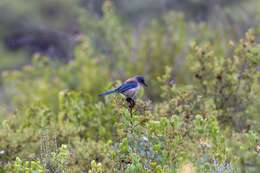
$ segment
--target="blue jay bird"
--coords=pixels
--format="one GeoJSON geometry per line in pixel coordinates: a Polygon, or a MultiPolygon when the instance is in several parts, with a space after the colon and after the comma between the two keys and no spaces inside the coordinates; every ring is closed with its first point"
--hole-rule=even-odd
{"type": "Polygon", "coordinates": [[[122,84],[118,87],[114,89],[113,89],[101,94],[98,95],[101,96],[105,96],[114,93],[119,93],[123,94],[126,98],[126,100],[129,104],[129,107],[134,107],[135,103],[134,101],[138,90],[139,90],[141,86],[148,86],[145,81],[143,76],[135,76],[131,78],[130,78],[127,80],[122,84]]]}

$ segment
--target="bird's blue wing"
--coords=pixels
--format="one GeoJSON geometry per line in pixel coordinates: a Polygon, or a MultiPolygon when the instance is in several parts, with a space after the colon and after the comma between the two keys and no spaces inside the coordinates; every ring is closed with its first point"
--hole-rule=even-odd
{"type": "Polygon", "coordinates": [[[117,92],[122,93],[130,89],[136,88],[138,86],[137,82],[133,81],[129,82],[124,83],[116,89],[117,92]]]}

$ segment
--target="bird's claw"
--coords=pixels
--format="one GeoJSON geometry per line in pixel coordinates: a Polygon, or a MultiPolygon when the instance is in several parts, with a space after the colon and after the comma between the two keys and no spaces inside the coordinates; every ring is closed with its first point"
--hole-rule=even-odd
{"type": "Polygon", "coordinates": [[[135,101],[131,98],[127,97],[129,98],[126,98],[126,101],[128,102],[128,106],[130,110],[131,109],[134,108],[135,104],[135,101]]]}

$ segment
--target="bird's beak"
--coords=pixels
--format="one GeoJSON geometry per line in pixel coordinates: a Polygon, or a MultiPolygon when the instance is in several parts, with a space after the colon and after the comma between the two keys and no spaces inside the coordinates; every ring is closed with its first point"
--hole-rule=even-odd
{"type": "Polygon", "coordinates": [[[148,86],[144,81],[143,84],[145,87],[149,87],[148,86]]]}

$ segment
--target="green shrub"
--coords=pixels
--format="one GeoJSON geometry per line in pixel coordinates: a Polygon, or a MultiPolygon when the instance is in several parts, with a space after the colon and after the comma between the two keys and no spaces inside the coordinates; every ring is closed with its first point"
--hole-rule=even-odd
{"type": "Polygon", "coordinates": [[[53,152],[49,153],[45,151],[44,153],[41,153],[43,156],[42,160],[38,160],[34,161],[35,160],[29,161],[22,161],[18,156],[15,161],[11,166],[10,171],[13,172],[24,172],[28,173],[33,172],[41,173],[48,172],[68,172],[66,165],[67,165],[68,160],[69,152],[66,145],[62,145],[58,150],[57,152],[53,152]]]}
{"type": "Polygon", "coordinates": [[[171,172],[258,172],[260,160],[259,153],[259,85],[259,44],[255,40],[254,32],[249,30],[240,41],[230,42],[231,47],[221,48],[221,44],[228,45],[228,40],[219,41],[203,44],[211,38],[218,38],[218,32],[205,32],[202,37],[194,37],[194,41],[189,49],[188,35],[199,30],[204,31],[202,26],[198,26],[193,23],[185,22],[182,15],[172,13],[168,14],[162,22],[155,22],[148,26],[140,36],[140,49],[135,52],[131,52],[136,43],[132,40],[131,33],[114,13],[110,4],[106,4],[104,17],[101,22],[101,30],[107,27],[107,31],[103,30],[105,44],[114,43],[109,45],[110,55],[104,55],[97,50],[87,38],[82,37],[75,50],[75,58],[67,64],[54,63],[47,58],[36,55],[32,64],[20,70],[5,72],[3,76],[3,84],[6,94],[12,102],[12,114],[4,117],[0,127],[0,164],[4,171],[18,172],[25,169],[29,171],[48,172],[88,172],[92,173],[107,172],[154,172],[158,173],[171,172]],[[121,81],[109,82],[137,74],[145,74],[150,86],[146,91],[141,93],[134,110],[130,112],[122,96],[114,95],[103,98],[97,98],[97,94],[118,85],[121,81]],[[181,64],[176,63],[178,57],[187,57],[181,64]],[[133,55],[133,59],[127,56],[133,55]]]}
{"type": "Polygon", "coordinates": [[[245,38],[240,40],[236,47],[232,41],[230,41],[231,50],[228,57],[220,56],[210,49],[210,44],[206,44],[202,47],[198,46],[194,42],[192,45],[192,52],[189,56],[189,65],[196,80],[194,80],[197,92],[205,98],[211,100],[214,104],[216,110],[219,110],[219,120],[225,123],[233,123],[237,128],[244,129],[248,122],[255,118],[260,110],[257,102],[256,101],[259,96],[259,76],[260,74],[258,69],[260,60],[259,58],[260,50],[259,44],[255,43],[255,38],[251,30],[246,33],[245,38]]]}

